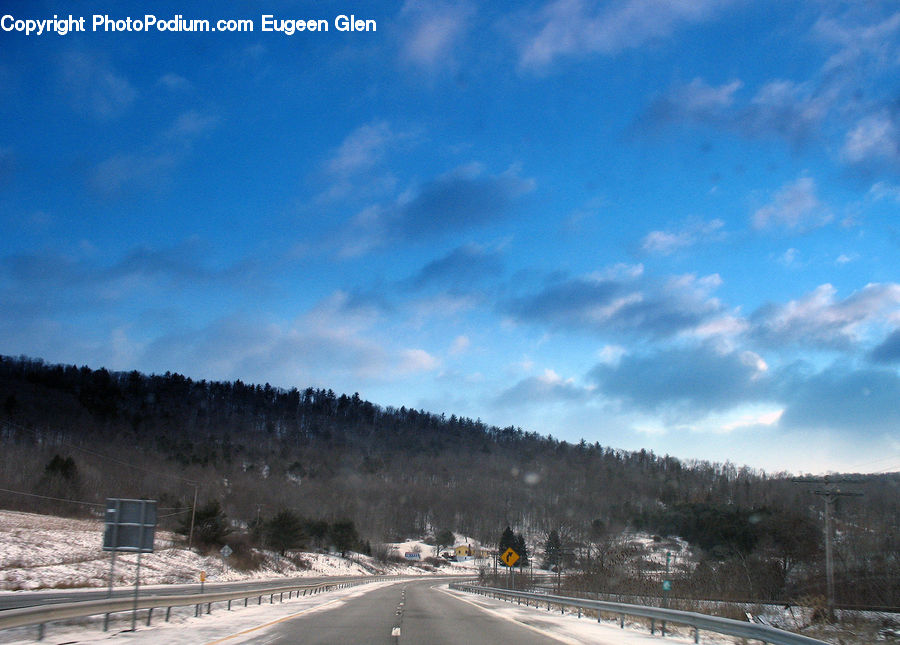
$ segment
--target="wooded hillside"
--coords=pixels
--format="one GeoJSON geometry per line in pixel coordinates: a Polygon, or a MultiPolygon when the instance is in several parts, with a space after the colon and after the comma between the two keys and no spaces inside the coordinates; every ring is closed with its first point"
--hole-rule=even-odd
{"type": "MultiPolygon", "coordinates": [[[[757,530],[745,520],[762,508],[768,525],[777,524],[779,515],[820,524],[822,504],[808,486],[798,485],[785,475],[772,475],[728,463],[686,462],[645,451],[629,452],[586,442],[572,444],[513,427],[497,428],[475,420],[405,408],[382,407],[358,397],[321,389],[289,390],[241,383],[194,381],[177,374],[155,375],[46,364],[40,360],[0,357],[0,416],[3,447],[0,472],[0,505],[6,508],[73,512],[83,507],[45,497],[101,504],[106,497],[146,497],[158,499],[173,525],[192,502],[196,481],[201,504],[215,499],[230,519],[245,522],[288,508],[306,518],[354,520],[361,536],[375,543],[449,529],[494,544],[505,526],[532,537],[559,529],[571,544],[587,545],[629,526],[659,531],[697,532],[704,523],[684,515],[694,509],[726,508],[742,531],[757,530]]],[[[846,534],[855,531],[866,545],[861,567],[884,563],[884,553],[896,553],[900,479],[895,475],[863,476],[862,497],[840,501],[836,521],[846,534]]],[[[697,544],[711,552],[736,553],[759,544],[761,535],[736,535],[734,545],[716,543],[716,536],[701,535],[697,544]]],[[[719,531],[725,537],[739,530],[719,531]]]]}

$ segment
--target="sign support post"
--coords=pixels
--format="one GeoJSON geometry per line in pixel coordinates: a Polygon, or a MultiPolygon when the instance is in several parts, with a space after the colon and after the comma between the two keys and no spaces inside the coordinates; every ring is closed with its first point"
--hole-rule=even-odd
{"type": "MultiPolygon", "coordinates": [[[[136,573],[131,631],[135,631],[139,593],[141,557],[142,553],[152,553],[157,518],[156,501],[109,498],[107,502],[106,515],[106,524],[103,542],[103,550],[112,552],[108,596],[112,596],[115,559],[117,551],[137,553],[136,573]]],[[[108,613],[104,623],[104,630],[108,625],[108,613]]]]}

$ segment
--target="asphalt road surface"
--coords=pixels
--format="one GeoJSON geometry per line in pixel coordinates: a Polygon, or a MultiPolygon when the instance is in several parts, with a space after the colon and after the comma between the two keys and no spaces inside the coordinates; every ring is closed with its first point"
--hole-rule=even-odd
{"type": "Polygon", "coordinates": [[[446,592],[446,580],[417,580],[379,588],[350,599],[335,609],[302,614],[285,620],[240,640],[226,639],[228,643],[240,642],[256,645],[319,644],[326,645],[394,645],[410,643],[437,645],[461,644],[470,645],[509,643],[520,645],[543,645],[554,640],[523,625],[502,619],[446,592]]]}

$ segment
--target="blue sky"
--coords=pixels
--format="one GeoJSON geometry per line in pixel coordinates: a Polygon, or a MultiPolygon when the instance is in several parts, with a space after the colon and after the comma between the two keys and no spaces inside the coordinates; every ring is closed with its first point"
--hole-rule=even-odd
{"type": "Polygon", "coordinates": [[[91,31],[93,14],[143,20],[146,9],[126,3],[7,3],[0,47],[0,353],[117,370],[176,371],[197,378],[333,388],[377,403],[465,416],[572,440],[790,472],[900,470],[900,13],[895,2],[674,1],[396,2],[325,2],[153,3],[157,19],[252,20],[254,32],[91,31]],[[71,14],[85,18],[87,32],[24,34],[16,24],[71,14]],[[262,32],[263,16],[326,19],[328,32],[262,32]],[[338,32],[334,20],[341,13],[375,21],[376,32],[338,32]]]}

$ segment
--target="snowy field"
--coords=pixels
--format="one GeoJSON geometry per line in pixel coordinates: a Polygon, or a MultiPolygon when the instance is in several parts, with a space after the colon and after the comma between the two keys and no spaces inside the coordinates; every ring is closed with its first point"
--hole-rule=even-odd
{"type": "MultiPolygon", "coordinates": [[[[0,512],[0,592],[25,590],[95,588],[108,586],[111,554],[102,550],[103,521],[97,520],[80,520],[9,511],[0,512]]],[[[199,583],[200,572],[205,570],[208,583],[250,580],[273,580],[287,577],[364,576],[376,573],[414,575],[427,575],[432,573],[420,567],[378,563],[371,558],[354,554],[352,560],[317,552],[297,554],[309,567],[298,567],[292,559],[278,557],[275,553],[264,551],[265,560],[260,570],[239,572],[218,555],[203,556],[176,546],[176,535],[158,530],[155,542],[155,552],[141,556],[141,585],[199,583]]],[[[117,554],[114,586],[130,586],[134,584],[137,555],[117,554]]],[[[418,542],[409,542],[395,546],[400,553],[419,547],[423,558],[432,553],[433,548],[418,542]]],[[[473,574],[475,568],[455,564],[439,569],[444,574],[473,574]]]]}

